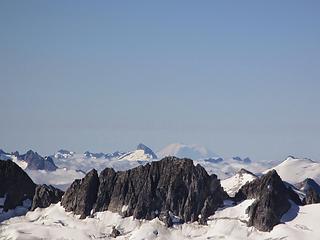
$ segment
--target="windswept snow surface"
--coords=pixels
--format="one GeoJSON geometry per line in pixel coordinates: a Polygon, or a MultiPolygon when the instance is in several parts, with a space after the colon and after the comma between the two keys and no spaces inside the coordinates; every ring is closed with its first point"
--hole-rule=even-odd
{"type": "Polygon", "coordinates": [[[320,183],[320,162],[318,162],[308,159],[300,159],[292,157],[288,157],[287,159],[278,165],[272,168],[265,171],[264,173],[265,173],[274,168],[282,179],[283,180],[292,184],[295,184],[301,182],[307,178],[311,178],[317,182],[319,185],[320,183]]]}
{"type": "Polygon", "coordinates": [[[248,217],[244,210],[255,201],[251,199],[243,202],[236,206],[218,210],[215,215],[211,216],[207,226],[200,225],[197,223],[175,224],[173,228],[167,228],[160,220],[156,219],[150,221],[144,220],[136,220],[131,217],[123,218],[118,214],[107,211],[94,214],[93,218],[88,218],[81,220],[70,212],[66,213],[59,203],[44,209],[37,209],[33,212],[29,212],[24,216],[12,218],[3,222],[0,226],[0,235],[5,239],[73,239],[77,240],[94,239],[111,239],[109,235],[114,225],[122,233],[117,239],[124,239],[139,240],[143,239],[154,240],[152,239],[165,240],[172,239],[177,240],[194,239],[198,240],[211,239],[227,239],[231,240],[248,239],[254,240],[261,239],[269,239],[312,240],[319,239],[320,234],[320,230],[318,218],[320,214],[320,204],[307,205],[302,207],[293,206],[283,218],[284,223],[278,225],[270,232],[261,232],[252,227],[247,227],[246,224],[248,217]]]}

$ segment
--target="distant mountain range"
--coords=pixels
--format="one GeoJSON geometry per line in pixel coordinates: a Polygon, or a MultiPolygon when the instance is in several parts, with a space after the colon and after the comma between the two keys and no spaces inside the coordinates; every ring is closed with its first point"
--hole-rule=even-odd
{"type": "Polygon", "coordinates": [[[40,156],[38,153],[31,150],[28,151],[24,154],[20,155],[19,152],[7,153],[2,150],[0,150],[0,160],[12,160],[12,161],[17,163],[22,169],[35,170],[39,170],[54,171],[58,168],[55,164],[52,158],[48,156],[44,157],[40,156]]]}
{"type": "Polygon", "coordinates": [[[47,238],[52,239],[92,239],[92,236],[104,239],[116,238],[147,239],[248,239],[285,239],[318,239],[319,234],[318,221],[320,210],[320,196],[319,175],[320,163],[309,159],[301,159],[290,156],[285,161],[262,172],[251,172],[243,168],[227,179],[220,180],[216,174],[208,173],[207,168],[213,170],[227,164],[229,167],[244,166],[250,167],[255,162],[236,157],[225,160],[199,159],[195,161],[186,158],[168,157],[159,160],[151,149],[140,143],[137,149],[123,154],[119,157],[109,159],[99,155],[80,154],[80,161],[76,153],[64,150],[59,152],[60,158],[50,158],[59,163],[54,170],[34,169],[34,166],[42,168],[52,161],[47,157],[41,157],[37,153],[29,151],[25,154],[0,152],[3,161],[0,161],[0,223],[0,238],[15,239],[47,238]],[[107,167],[99,171],[92,169],[86,173],[59,167],[62,162],[69,162],[70,166],[74,164],[78,167],[86,161],[90,164],[111,164],[118,167],[128,167],[126,171],[117,171],[113,168],[107,167]],[[52,186],[39,184],[33,174],[39,172],[42,179],[52,180],[53,175],[59,176],[54,180],[61,180],[73,172],[80,174],[62,191],[52,186]],[[25,167],[24,171],[17,163],[25,167]],[[27,214],[18,218],[13,217],[27,214]],[[39,164],[47,160],[46,164],[39,164]],[[125,165],[115,165],[120,163],[125,165]]]}

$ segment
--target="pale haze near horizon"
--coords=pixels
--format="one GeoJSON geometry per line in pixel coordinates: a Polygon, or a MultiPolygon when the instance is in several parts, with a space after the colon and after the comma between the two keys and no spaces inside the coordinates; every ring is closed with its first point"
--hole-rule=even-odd
{"type": "Polygon", "coordinates": [[[204,145],[217,154],[224,156],[248,156],[254,159],[283,159],[289,154],[320,160],[320,107],[320,18],[318,1],[233,1],[225,2],[205,1],[200,3],[185,1],[163,1],[159,2],[137,1],[67,1],[0,1],[0,8],[0,107],[1,111],[0,130],[0,147],[7,151],[32,149],[44,154],[51,154],[61,148],[82,152],[86,150],[107,152],[134,149],[141,141],[156,151],[173,142],[204,145]]]}

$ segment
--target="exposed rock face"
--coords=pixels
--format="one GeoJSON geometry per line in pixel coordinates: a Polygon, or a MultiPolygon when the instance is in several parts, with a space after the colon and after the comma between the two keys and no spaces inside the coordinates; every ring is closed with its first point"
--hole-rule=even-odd
{"type": "Polygon", "coordinates": [[[237,156],[235,157],[233,157],[232,160],[245,163],[246,164],[247,164],[251,163],[251,159],[247,157],[243,159],[237,156]]]}
{"type": "Polygon", "coordinates": [[[235,196],[236,200],[241,200],[253,198],[257,200],[247,209],[250,218],[247,226],[253,226],[262,231],[268,231],[272,230],[274,226],[280,223],[280,220],[283,214],[287,212],[291,206],[289,200],[295,201],[297,204],[301,204],[298,195],[291,189],[286,187],[279,176],[275,170],[271,170],[260,178],[253,181],[244,185],[235,196]]]}
{"type": "Polygon", "coordinates": [[[206,162],[208,162],[216,164],[219,163],[223,162],[223,159],[221,158],[208,158],[203,160],[206,162]]]}
{"type": "Polygon", "coordinates": [[[309,204],[320,203],[320,187],[313,179],[309,178],[308,178],[303,181],[303,182],[296,184],[296,187],[302,191],[306,194],[304,201],[305,204],[309,204]]]}
{"type": "Polygon", "coordinates": [[[35,195],[34,195],[31,209],[32,211],[39,207],[40,208],[44,208],[48,207],[52,204],[58,203],[61,199],[64,192],[50,185],[48,186],[44,184],[45,185],[38,185],[35,190],[35,195]]]}
{"type": "Polygon", "coordinates": [[[65,193],[63,196],[61,203],[63,207],[64,207],[66,211],[72,211],[76,214],[80,215],[80,218],[84,218],[89,215],[92,208],[97,199],[97,195],[99,184],[99,180],[98,176],[97,171],[93,169],[93,170],[88,173],[83,179],[79,179],[75,180],[65,193]]]}
{"type": "Polygon", "coordinates": [[[307,204],[311,204],[320,203],[320,195],[315,189],[311,188],[307,190],[306,193],[305,203],[307,204]]]}
{"type": "Polygon", "coordinates": [[[111,231],[110,237],[115,238],[121,235],[120,231],[115,228],[117,227],[113,226],[112,229],[112,233],[111,231]]]}
{"type": "Polygon", "coordinates": [[[50,157],[46,157],[44,158],[37,153],[38,152],[32,152],[34,151],[30,150],[28,152],[22,155],[18,156],[19,161],[20,160],[23,160],[28,163],[28,164],[27,168],[31,170],[42,170],[53,171],[57,169],[57,167],[54,163],[53,159],[50,157]]]}
{"type": "Polygon", "coordinates": [[[3,206],[3,210],[6,211],[22,205],[24,200],[28,199],[32,200],[33,198],[36,186],[27,174],[16,164],[10,160],[5,161],[0,161],[0,197],[6,197],[6,199],[3,206]]]}
{"type": "MultiPolygon", "coordinates": [[[[95,204],[93,208],[95,212],[109,210],[114,212],[118,212],[124,216],[132,216],[138,219],[152,219],[159,216],[165,216],[169,219],[167,225],[172,225],[170,214],[176,216],[184,222],[197,221],[200,214],[202,222],[205,223],[205,219],[214,213],[218,207],[222,205],[224,200],[227,196],[221,187],[220,182],[215,175],[209,176],[203,167],[199,165],[194,166],[192,160],[186,159],[180,159],[173,157],[167,157],[160,161],[154,162],[126,171],[120,172],[116,172],[112,169],[108,168],[102,171],[99,177],[99,181],[94,181],[100,183],[95,204]]],[[[88,203],[82,200],[82,205],[75,204],[75,199],[81,199],[83,195],[88,195],[87,190],[83,188],[82,183],[88,178],[88,174],[82,181],[76,180],[67,191],[63,197],[62,204],[67,210],[79,211],[75,213],[88,215],[92,207],[92,202],[88,203]]]]}

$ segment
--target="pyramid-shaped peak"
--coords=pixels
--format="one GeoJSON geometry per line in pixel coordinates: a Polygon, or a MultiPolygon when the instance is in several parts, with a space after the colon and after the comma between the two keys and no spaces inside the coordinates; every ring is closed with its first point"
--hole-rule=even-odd
{"type": "Polygon", "coordinates": [[[153,152],[151,148],[147,147],[145,144],[141,143],[139,145],[138,143],[137,150],[143,150],[145,154],[147,154],[152,155],[150,156],[154,159],[157,159],[157,155],[153,152]]]}

